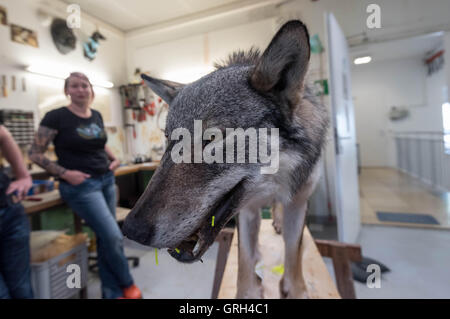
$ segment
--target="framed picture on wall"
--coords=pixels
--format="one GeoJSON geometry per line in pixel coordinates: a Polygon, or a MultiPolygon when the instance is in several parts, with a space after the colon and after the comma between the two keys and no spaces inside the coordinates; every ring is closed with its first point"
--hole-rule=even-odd
{"type": "Polygon", "coordinates": [[[0,23],[1,25],[5,25],[9,24],[7,22],[7,12],[5,7],[1,6],[0,7],[0,23]]]}
{"type": "Polygon", "coordinates": [[[32,46],[33,47],[38,48],[38,43],[37,34],[36,32],[26,28],[17,25],[11,24],[11,40],[15,42],[23,44],[32,46]]]}

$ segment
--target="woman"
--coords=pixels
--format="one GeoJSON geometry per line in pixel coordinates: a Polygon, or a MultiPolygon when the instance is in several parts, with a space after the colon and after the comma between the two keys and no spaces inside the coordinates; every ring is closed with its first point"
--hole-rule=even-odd
{"type": "Polygon", "coordinates": [[[106,135],[101,114],[97,111],[89,108],[95,95],[90,81],[83,73],[71,73],[65,82],[64,93],[72,99],[70,105],[48,112],[42,120],[30,152],[31,160],[60,179],[59,191],[64,201],[70,206],[73,211],[86,221],[96,234],[99,272],[102,284],[102,298],[142,298],[141,293],[134,283],[129,270],[128,262],[123,252],[123,237],[115,218],[116,197],[115,192],[115,178],[113,172],[120,164],[106,145],[106,135]],[[53,142],[58,159],[58,163],[51,162],[44,154],[50,142],[53,142]]]}

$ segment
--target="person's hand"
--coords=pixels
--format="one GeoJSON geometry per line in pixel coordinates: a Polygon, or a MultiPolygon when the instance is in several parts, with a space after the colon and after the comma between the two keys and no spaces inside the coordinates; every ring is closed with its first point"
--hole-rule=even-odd
{"type": "Polygon", "coordinates": [[[75,186],[80,184],[84,182],[86,179],[90,177],[90,175],[77,170],[67,170],[61,175],[61,179],[62,178],[70,184],[75,186]]]}
{"type": "Polygon", "coordinates": [[[112,172],[113,171],[119,167],[121,163],[120,162],[118,159],[115,159],[110,163],[109,168],[112,172]]]}
{"type": "Polygon", "coordinates": [[[14,192],[17,192],[17,197],[19,201],[23,199],[24,199],[32,185],[32,180],[30,176],[28,176],[16,180],[16,181],[11,182],[6,192],[7,196],[8,195],[14,192]]]}

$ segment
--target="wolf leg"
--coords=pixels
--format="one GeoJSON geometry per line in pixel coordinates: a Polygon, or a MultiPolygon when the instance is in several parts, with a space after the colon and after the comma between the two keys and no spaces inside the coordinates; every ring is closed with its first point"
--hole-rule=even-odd
{"type": "Polygon", "coordinates": [[[294,197],[291,202],[284,206],[283,219],[283,237],[285,244],[285,271],[282,279],[280,282],[280,298],[307,298],[308,296],[302,270],[302,257],[303,253],[302,238],[305,223],[307,208],[307,201],[312,194],[320,177],[319,165],[316,165],[307,181],[294,197]]]}
{"type": "Polygon", "coordinates": [[[283,213],[283,205],[281,202],[275,201],[272,207],[272,215],[273,221],[272,226],[273,224],[274,229],[277,234],[281,234],[282,233],[283,213]]]}
{"type": "Polygon", "coordinates": [[[258,238],[261,219],[261,216],[259,208],[253,207],[251,208],[247,207],[239,212],[238,229],[238,245],[239,249],[238,258],[238,269],[237,292],[236,298],[240,299],[245,298],[263,298],[263,289],[261,279],[255,274],[255,267],[258,261],[261,257],[258,247],[258,238]]]}
{"type": "Polygon", "coordinates": [[[283,277],[280,282],[280,298],[307,298],[307,290],[302,271],[302,259],[303,249],[301,243],[307,207],[307,202],[305,201],[298,206],[292,205],[285,207],[283,225],[283,236],[285,244],[285,256],[284,265],[285,271],[283,277]]]}

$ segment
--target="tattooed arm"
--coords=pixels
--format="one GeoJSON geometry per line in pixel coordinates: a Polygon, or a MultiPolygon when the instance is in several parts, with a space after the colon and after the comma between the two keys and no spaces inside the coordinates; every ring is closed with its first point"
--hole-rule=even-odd
{"type": "Polygon", "coordinates": [[[31,160],[51,174],[59,177],[65,180],[69,183],[73,185],[77,185],[82,183],[85,179],[90,177],[90,175],[76,170],[68,170],[61,166],[49,160],[44,154],[46,151],[50,142],[53,141],[58,131],[41,125],[38,129],[33,143],[29,153],[29,156],[31,160]]]}
{"type": "Polygon", "coordinates": [[[43,126],[39,126],[38,130],[35,136],[34,141],[31,148],[29,152],[29,156],[32,161],[44,169],[51,174],[60,177],[65,173],[66,169],[63,167],[49,160],[44,154],[47,150],[48,146],[53,140],[57,134],[57,130],[53,129],[43,126]]]}

